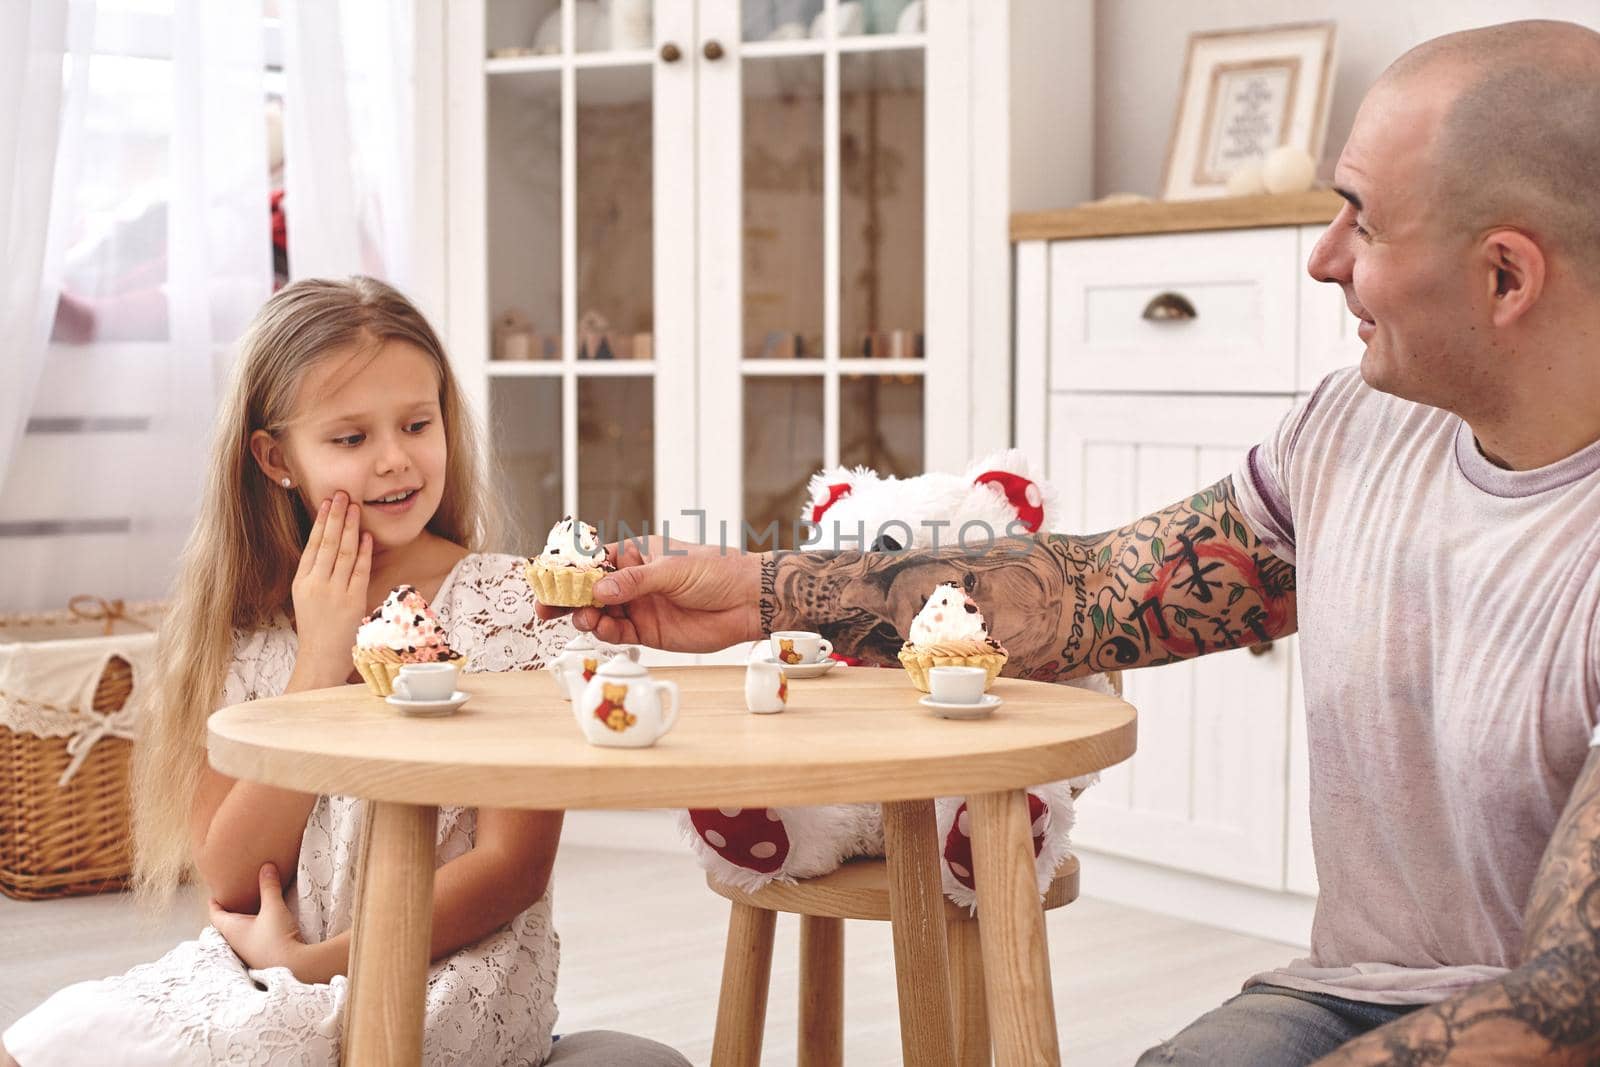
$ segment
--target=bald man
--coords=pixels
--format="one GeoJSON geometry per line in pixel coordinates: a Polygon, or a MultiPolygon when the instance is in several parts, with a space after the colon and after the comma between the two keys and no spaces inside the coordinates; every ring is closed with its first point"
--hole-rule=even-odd
{"type": "MultiPolygon", "coordinates": [[[[1600,1056],[1600,566],[1600,36],[1574,25],[1526,21],[1426,42],[1394,64],[1364,100],[1334,176],[1346,204],[1311,254],[1310,273],[1342,289],[1367,347],[1359,368],[1334,373],[1222,482],[1118,530],[1091,536],[1051,536],[1005,554],[935,551],[725,555],[712,548],[677,558],[625,549],[620,571],[596,590],[607,608],[578,611],[575,622],[603,638],[692,651],[719,648],[779,629],[818,629],[844,653],[891,665],[922,590],[953,580],[970,589],[1011,654],[1006,673],[1060,680],[1099,670],[1157,665],[1300,632],[1310,747],[1313,844],[1321,888],[1309,956],[1248,980],[1244,991],[1143,1056],[1139,1063],[1277,1067],[1306,1064],[1593,1064],[1600,1056]]],[[[1161,708],[1147,707],[1141,731],[1162,730],[1161,708]]]]}

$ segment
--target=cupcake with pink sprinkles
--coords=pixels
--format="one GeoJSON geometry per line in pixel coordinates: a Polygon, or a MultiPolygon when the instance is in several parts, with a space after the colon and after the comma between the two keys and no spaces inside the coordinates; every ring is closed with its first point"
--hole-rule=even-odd
{"type": "Polygon", "coordinates": [[[390,592],[380,607],[367,617],[358,629],[352,654],[355,667],[376,695],[386,697],[393,693],[393,682],[401,667],[407,664],[438,662],[454,662],[459,666],[465,657],[450,647],[441,624],[427,602],[411,585],[400,585],[390,592]]]}

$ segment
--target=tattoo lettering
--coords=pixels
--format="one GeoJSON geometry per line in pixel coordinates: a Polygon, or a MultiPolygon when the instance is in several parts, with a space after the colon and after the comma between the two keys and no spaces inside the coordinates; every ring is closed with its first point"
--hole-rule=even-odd
{"type": "Polygon", "coordinates": [[[778,565],[775,556],[762,556],[760,573],[758,608],[763,632],[769,634],[776,628],[773,623],[778,607],[776,594],[777,588],[776,584],[778,565]]]}

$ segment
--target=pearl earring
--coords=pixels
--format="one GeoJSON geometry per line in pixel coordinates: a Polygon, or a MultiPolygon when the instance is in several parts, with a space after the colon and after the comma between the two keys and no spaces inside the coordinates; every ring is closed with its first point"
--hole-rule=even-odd
{"type": "Polygon", "coordinates": [[[288,477],[281,478],[281,485],[286,489],[292,488],[292,480],[288,477]]]}

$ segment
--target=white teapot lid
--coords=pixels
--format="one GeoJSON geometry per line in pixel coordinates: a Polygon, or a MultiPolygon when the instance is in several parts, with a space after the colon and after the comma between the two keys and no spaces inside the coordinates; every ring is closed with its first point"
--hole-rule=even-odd
{"type": "Polygon", "coordinates": [[[584,652],[598,650],[598,644],[594,636],[588,632],[581,632],[569,640],[564,647],[564,651],[575,651],[584,652]]]}
{"type": "Polygon", "coordinates": [[[595,675],[613,678],[629,678],[646,676],[648,672],[644,667],[625,655],[616,655],[598,668],[595,675]]]}

